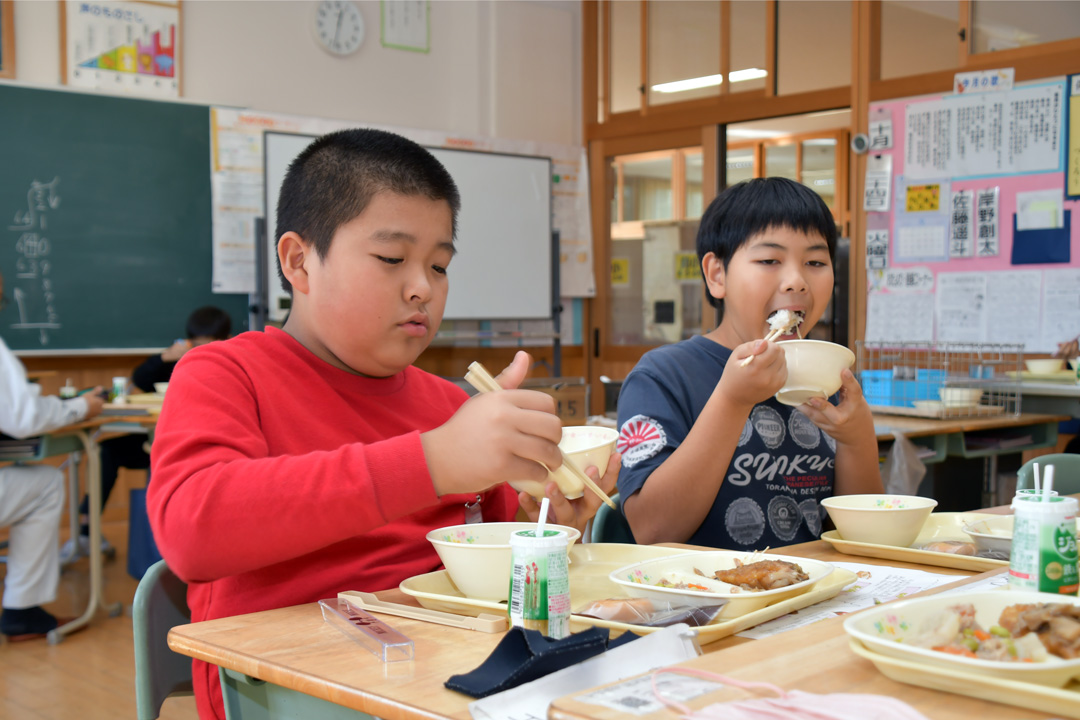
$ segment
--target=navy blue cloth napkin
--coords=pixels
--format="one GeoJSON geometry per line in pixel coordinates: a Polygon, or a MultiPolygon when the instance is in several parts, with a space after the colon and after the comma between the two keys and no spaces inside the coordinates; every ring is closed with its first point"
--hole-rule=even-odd
{"type": "Polygon", "coordinates": [[[633,633],[627,632],[609,644],[609,629],[594,627],[559,640],[548,638],[538,631],[512,627],[491,654],[479,667],[468,673],[451,676],[444,684],[448,688],[479,699],[518,686],[577,663],[638,638],[633,633]]]}

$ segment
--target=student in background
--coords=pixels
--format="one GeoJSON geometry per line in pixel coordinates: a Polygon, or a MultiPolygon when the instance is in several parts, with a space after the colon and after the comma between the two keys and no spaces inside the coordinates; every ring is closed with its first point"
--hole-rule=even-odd
{"type": "Polygon", "coordinates": [[[1080,357],[1080,335],[1066,342],[1058,344],[1058,349],[1053,355],[1053,357],[1064,358],[1066,361],[1080,357]]]}
{"type": "Polygon", "coordinates": [[[618,485],[632,532],[639,543],[675,541],[728,549],[762,549],[817,539],[822,529],[821,499],[836,494],[883,492],[871,412],[851,371],[844,369],[838,405],[817,397],[796,409],[780,403],[773,397],[788,377],[784,349],[762,339],[769,331],[768,317],[781,308],[804,313],[801,334],[806,335],[822,315],[832,296],[836,228],[830,211],[816,193],[792,180],[776,177],[739,182],[716,197],[701,219],[696,247],[710,302],[722,316],[715,331],[648,352],[624,381],[618,402],[620,436],[617,447],[624,457],[618,485]]]}
{"type": "MultiPolygon", "coordinates": [[[[191,349],[214,341],[227,339],[231,333],[231,319],[226,312],[214,306],[204,306],[194,310],[186,321],[186,340],[179,340],[160,354],[150,357],[133,371],[132,382],[141,392],[152,393],[156,383],[168,382],[177,363],[183,355],[191,349]]],[[[100,442],[102,508],[107,503],[121,468],[145,470],[150,467],[150,458],[144,447],[147,438],[141,434],[128,434],[100,442]]],[[[69,539],[61,548],[61,564],[67,564],[87,555],[89,546],[88,497],[84,496],[80,508],[81,527],[78,539],[69,539]]],[[[111,557],[116,551],[103,536],[102,552],[111,557]]]]}
{"type": "MultiPolygon", "coordinates": [[[[0,467],[0,527],[9,527],[9,545],[0,624],[0,632],[13,642],[42,637],[58,626],[58,619],[40,606],[55,601],[59,576],[57,548],[57,532],[64,504],[65,484],[63,474],[54,467],[46,465],[0,467]]],[[[24,366],[0,338],[0,432],[15,438],[33,437],[101,413],[104,401],[99,395],[101,388],[83,397],[64,400],[56,397],[40,395],[40,387],[29,383],[24,366]]],[[[3,279],[0,275],[0,293],[3,287],[3,279]]]]}
{"type": "MultiPolygon", "coordinates": [[[[450,174],[427,150],[387,131],[344,130],[317,139],[294,160],[281,187],[277,221],[277,258],[284,289],[292,294],[292,307],[284,328],[247,333],[191,351],[175,372],[155,436],[147,505],[158,547],[171,568],[186,582],[193,622],[309,602],[349,589],[371,591],[397,587],[406,578],[438,569],[441,562],[424,535],[430,530],[466,522],[466,506],[487,521],[511,521],[520,507],[535,522],[540,506],[526,493],[517,494],[503,482],[515,478],[545,480],[548,467],[560,466],[561,425],[550,396],[517,388],[528,372],[530,357],[521,351],[498,379],[504,391],[468,397],[460,387],[411,365],[433,339],[446,306],[460,197],[450,174]]],[[[600,504],[592,492],[570,502],[549,481],[550,521],[582,528],[600,504]]],[[[192,674],[200,718],[224,718],[217,669],[196,660],[192,674]]],[[[602,479],[595,467],[586,471],[609,490],[619,469],[615,453],[602,479]]]]}
{"type": "MultiPolygon", "coordinates": [[[[1065,359],[1067,361],[1080,357],[1080,335],[1066,342],[1058,344],[1058,349],[1052,356],[1065,359]]],[[[1063,452],[1076,454],[1080,454],[1080,433],[1069,440],[1063,449],[1063,452]]]]}

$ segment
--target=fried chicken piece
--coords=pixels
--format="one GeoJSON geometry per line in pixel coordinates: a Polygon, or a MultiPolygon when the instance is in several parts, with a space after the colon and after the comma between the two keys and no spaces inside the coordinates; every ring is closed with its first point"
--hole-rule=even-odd
{"type": "Polygon", "coordinates": [[[745,564],[735,559],[736,568],[726,570],[720,570],[715,573],[715,578],[723,582],[751,591],[770,590],[789,586],[809,579],[808,574],[797,564],[780,560],[766,560],[745,564]]]}
{"type": "Polygon", "coordinates": [[[1031,632],[1035,633],[1049,652],[1062,658],[1073,659],[1080,657],[1080,608],[1071,604],[1055,603],[1038,603],[1036,604],[1017,604],[1004,609],[999,619],[999,625],[1008,630],[1017,638],[1031,632]]]}

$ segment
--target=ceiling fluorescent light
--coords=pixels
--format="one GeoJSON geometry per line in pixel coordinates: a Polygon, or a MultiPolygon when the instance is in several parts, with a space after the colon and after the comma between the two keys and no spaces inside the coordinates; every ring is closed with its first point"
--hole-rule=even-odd
{"type": "Polygon", "coordinates": [[[760,139],[764,139],[782,137],[791,133],[783,130],[770,130],[747,128],[739,128],[728,126],[727,133],[727,138],[760,139]]]}
{"type": "MultiPolygon", "coordinates": [[[[674,93],[720,85],[723,81],[723,74],[718,74],[659,84],[652,86],[653,91],[664,93],[674,93]]],[[[739,82],[762,78],[767,76],[767,71],[756,68],[743,69],[729,73],[729,82],[739,82]]]]}

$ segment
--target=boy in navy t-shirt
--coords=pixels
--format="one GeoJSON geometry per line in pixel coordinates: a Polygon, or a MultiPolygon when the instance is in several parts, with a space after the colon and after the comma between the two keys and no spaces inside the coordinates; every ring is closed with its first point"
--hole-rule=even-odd
{"type": "MultiPolygon", "coordinates": [[[[787,379],[786,355],[780,346],[762,339],[769,331],[768,316],[785,308],[804,317],[799,330],[804,336],[820,318],[832,297],[836,227],[830,212],[820,197],[801,184],[782,178],[763,178],[736,184],[719,195],[703,214],[697,238],[697,250],[711,305],[717,308],[721,323],[710,333],[649,351],[626,379],[619,398],[619,451],[624,456],[618,486],[627,518],[638,543],[681,542],[731,549],[761,549],[818,539],[824,514],[819,500],[830,495],[883,492],[876,439],[871,412],[851,371],[844,370],[836,404],[817,397],[796,409],[779,403],[773,397],[787,379]]],[[[777,340],[797,339],[794,332],[777,340]]]]}

